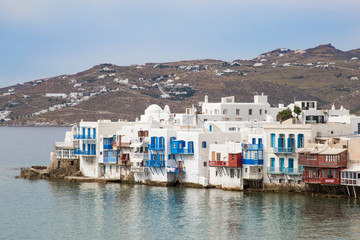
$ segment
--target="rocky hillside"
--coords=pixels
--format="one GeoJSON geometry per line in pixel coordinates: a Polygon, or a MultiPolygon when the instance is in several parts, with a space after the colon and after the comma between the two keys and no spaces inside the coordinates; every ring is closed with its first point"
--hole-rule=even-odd
{"type": "Polygon", "coordinates": [[[345,52],[337,49],[328,44],[305,50],[277,49],[273,51],[264,53],[251,60],[235,60],[231,62],[210,59],[164,63],[148,63],[144,65],[120,66],[109,64],[102,64],[85,71],[72,75],[64,75],[23,83],[0,89],[0,120],[2,125],[69,125],[82,120],[113,119],[133,120],[142,113],[149,104],[169,105],[172,112],[183,112],[186,108],[208,96],[210,101],[219,101],[220,97],[234,95],[237,101],[252,101],[254,94],[263,92],[268,95],[271,104],[283,103],[287,104],[295,100],[317,100],[320,107],[328,108],[334,102],[337,108],[341,105],[360,115],[360,49],[345,52]]]}

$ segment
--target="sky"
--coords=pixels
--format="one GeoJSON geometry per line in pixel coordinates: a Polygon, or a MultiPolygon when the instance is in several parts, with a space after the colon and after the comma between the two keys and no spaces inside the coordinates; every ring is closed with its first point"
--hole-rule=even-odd
{"type": "Polygon", "coordinates": [[[65,74],[73,74],[103,63],[112,63],[118,65],[143,64],[149,62],[164,62],[210,58],[231,61],[237,59],[251,59],[264,52],[280,48],[305,49],[328,43],[343,51],[360,48],[360,0],[354,0],[194,0],[39,0],[0,0],[0,88],[23,82],[65,74]]]}

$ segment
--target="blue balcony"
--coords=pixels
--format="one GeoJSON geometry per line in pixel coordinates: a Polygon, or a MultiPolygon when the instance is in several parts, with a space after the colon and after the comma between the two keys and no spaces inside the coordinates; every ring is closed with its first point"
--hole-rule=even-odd
{"type": "Polygon", "coordinates": [[[288,148],[282,147],[275,147],[274,149],[274,153],[277,154],[294,154],[295,152],[295,148],[293,147],[288,148]]]}
{"type": "Polygon", "coordinates": [[[267,167],[267,173],[270,174],[284,174],[285,172],[285,168],[273,167],[267,167]]]}
{"type": "Polygon", "coordinates": [[[149,167],[165,167],[165,161],[163,160],[147,160],[146,162],[146,166],[149,167]]]}
{"type": "Polygon", "coordinates": [[[96,155],[96,151],[92,151],[78,150],[74,150],[74,155],[81,155],[94,156],[96,155]]]}
{"type": "Polygon", "coordinates": [[[192,148],[189,149],[185,148],[171,148],[171,154],[186,154],[193,155],[194,153],[194,149],[192,148]]]}
{"type": "Polygon", "coordinates": [[[116,151],[109,150],[111,151],[105,151],[103,152],[104,156],[103,161],[105,163],[117,163],[118,161],[118,152],[116,151]]]}
{"type": "Polygon", "coordinates": [[[161,151],[165,150],[165,145],[163,144],[148,144],[148,150],[161,151]]]}
{"type": "Polygon", "coordinates": [[[298,168],[285,168],[285,174],[290,175],[301,175],[303,173],[303,169],[302,168],[296,169],[298,168]]]}
{"type": "Polygon", "coordinates": [[[249,150],[263,150],[263,144],[244,144],[243,147],[244,149],[249,150]]]}
{"type": "Polygon", "coordinates": [[[74,135],[74,139],[79,140],[94,140],[95,138],[95,136],[91,135],[75,134],[74,135]]]}
{"type": "Polygon", "coordinates": [[[187,142],[187,149],[186,146],[186,142],[183,140],[171,140],[170,145],[171,143],[171,154],[187,154],[191,155],[194,154],[193,141],[191,141],[187,142]]]}
{"type": "Polygon", "coordinates": [[[263,165],[263,161],[264,163],[263,159],[244,159],[243,157],[242,162],[243,166],[244,164],[247,165],[263,165]]]}

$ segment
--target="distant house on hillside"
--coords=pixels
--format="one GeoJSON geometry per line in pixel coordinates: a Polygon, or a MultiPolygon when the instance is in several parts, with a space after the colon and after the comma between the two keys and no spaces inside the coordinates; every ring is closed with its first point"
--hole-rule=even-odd
{"type": "Polygon", "coordinates": [[[67,94],[63,93],[46,93],[46,95],[44,96],[51,98],[55,98],[59,97],[63,98],[67,98],[67,94]]]}

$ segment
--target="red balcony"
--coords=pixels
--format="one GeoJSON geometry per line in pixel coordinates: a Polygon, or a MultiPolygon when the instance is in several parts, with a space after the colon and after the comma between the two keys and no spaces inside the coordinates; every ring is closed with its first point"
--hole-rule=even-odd
{"type": "Polygon", "coordinates": [[[340,169],[336,169],[328,168],[330,169],[314,168],[308,168],[310,169],[305,169],[303,173],[303,180],[305,183],[320,184],[333,184],[337,185],[340,184],[340,169]]]}
{"type": "Polygon", "coordinates": [[[318,156],[319,163],[319,167],[334,168],[346,168],[347,166],[347,151],[343,151],[342,153],[338,154],[322,154],[318,156]]]}
{"type": "Polygon", "coordinates": [[[317,154],[299,153],[299,165],[301,165],[307,167],[313,167],[332,168],[346,168],[347,166],[347,152],[346,150],[338,149],[329,149],[317,154]]]}
{"type": "Polygon", "coordinates": [[[307,167],[319,167],[318,155],[317,154],[299,153],[299,165],[307,167]]]}
{"type": "Polygon", "coordinates": [[[115,141],[117,142],[112,142],[112,146],[117,148],[126,147],[130,147],[131,143],[131,141],[129,142],[115,141]]]}
{"type": "Polygon", "coordinates": [[[237,153],[233,154],[231,153],[229,156],[228,161],[209,161],[209,167],[233,167],[237,168],[242,166],[242,160],[241,153],[237,153]]]}

